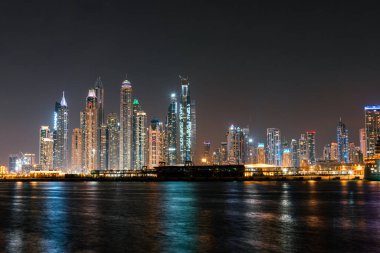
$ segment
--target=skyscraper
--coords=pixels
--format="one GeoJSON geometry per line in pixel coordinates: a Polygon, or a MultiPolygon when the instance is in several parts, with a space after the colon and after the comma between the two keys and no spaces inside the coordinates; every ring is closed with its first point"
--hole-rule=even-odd
{"type": "Polygon", "coordinates": [[[258,143],[257,146],[257,163],[260,164],[264,164],[266,163],[265,154],[265,144],[263,143],[258,143]]]}
{"type": "Polygon", "coordinates": [[[332,142],[330,146],[330,160],[333,161],[338,161],[338,144],[336,142],[332,142]]]}
{"type": "Polygon", "coordinates": [[[180,77],[181,89],[181,95],[179,107],[179,154],[180,162],[183,163],[193,160],[194,151],[194,147],[195,129],[193,129],[195,125],[195,103],[191,101],[190,92],[190,84],[188,78],[180,77]]]}
{"type": "Polygon", "coordinates": [[[72,132],[72,143],[71,148],[71,171],[75,173],[82,172],[82,153],[83,155],[82,146],[83,148],[82,139],[82,130],[79,128],[74,128],[72,132]]]}
{"type": "Polygon", "coordinates": [[[131,164],[132,154],[132,86],[130,81],[126,80],[121,84],[120,99],[120,136],[119,140],[120,144],[120,148],[119,169],[124,170],[131,169],[132,162],[131,164]]]}
{"type": "Polygon", "coordinates": [[[267,131],[267,163],[272,165],[281,166],[281,147],[280,130],[277,128],[268,128],[267,131]]]}
{"type": "Polygon", "coordinates": [[[316,131],[311,130],[306,132],[306,140],[307,148],[308,160],[310,165],[315,165],[316,163],[316,156],[315,141],[316,131]]]}
{"type": "Polygon", "coordinates": [[[360,146],[361,153],[364,155],[362,156],[366,156],[367,153],[366,148],[366,129],[364,128],[360,128],[362,129],[359,129],[360,146]]]}
{"type": "Polygon", "coordinates": [[[327,144],[324,146],[323,153],[323,160],[328,161],[332,160],[331,159],[331,144],[327,144]]]}
{"type": "Polygon", "coordinates": [[[298,141],[294,139],[291,140],[290,149],[292,159],[291,166],[294,167],[299,167],[300,165],[299,157],[298,146],[298,141]]]}
{"type": "Polygon", "coordinates": [[[96,95],[94,89],[90,89],[86,100],[86,104],[84,112],[84,154],[84,173],[88,173],[92,170],[99,169],[95,166],[97,166],[97,146],[98,128],[97,123],[98,125],[98,108],[96,95]]]}
{"type": "Polygon", "coordinates": [[[95,94],[97,98],[98,104],[98,127],[100,127],[103,123],[104,125],[104,91],[103,84],[101,80],[101,77],[99,76],[96,81],[95,84],[95,94]]]}
{"type": "Polygon", "coordinates": [[[116,170],[119,169],[119,130],[120,128],[117,115],[116,113],[109,113],[107,117],[108,139],[108,169],[112,170],[116,170]]]}
{"type": "Polygon", "coordinates": [[[45,138],[43,138],[41,144],[40,156],[40,160],[39,164],[40,164],[43,170],[48,170],[53,168],[53,148],[54,142],[53,138],[49,137],[45,138]]]}
{"type": "Polygon", "coordinates": [[[337,134],[338,154],[338,162],[341,163],[348,163],[349,161],[349,148],[348,135],[348,131],[344,123],[343,123],[340,118],[338,125],[337,126],[337,134]]]}
{"type": "Polygon", "coordinates": [[[146,158],[147,130],[147,117],[145,112],[141,110],[137,110],[134,116],[133,127],[133,166],[132,168],[136,170],[141,169],[146,165],[146,158]]]}
{"type": "Polygon", "coordinates": [[[68,168],[68,107],[65,99],[64,92],[60,103],[56,102],[54,114],[54,130],[53,134],[54,144],[54,148],[53,167],[58,170],[66,171],[68,168]]]}
{"type": "Polygon", "coordinates": [[[50,135],[50,131],[49,126],[41,126],[39,132],[39,164],[41,164],[45,163],[43,152],[44,146],[44,139],[47,138],[51,137],[50,135]]]}
{"type": "Polygon", "coordinates": [[[284,148],[282,154],[282,166],[285,167],[290,167],[292,166],[292,162],[291,153],[289,148],[284,148]]]}
{"type": "Polygon", "coordinates": [[[99,128],[98,126],[98,146],[97,150],[98,154],[98,169],[103,170],[107,170],[108,168],[108,129],[106,124],[102,124],[99,128]]]}
{"type": "Polygon", "coordinates": [[[151,120],[149,128],[149,137],[148,146],[149,152],[148,166],[149,168],[153,168],[159,165],[159,163],[164,161],[165,157],[164,156],[164,134],[163,123],[156,119],[152,120],[151,120]]]}
{"type": "Polygon", "coordinates": [[[203,164],[212,164],[211,147],[211,142],[209,141],[204,141],[203,144],[203,152],[202,156],[201,161],[203,164]]]}
{"type": "Polygon", "coordinates": [[[243,162],[243,155],[244,139],[244,135],[242,129],[233,125],[231,125],[227,133],[227,150],[228,160],[229,164],[242,164],[243,162]]]}
{"type": "Polygon", "coordinates": [[[308,164],[307,144],[307,143],[305,134],[301,134],[299,141],[298,150],[299,150],[298,152],[300,167],[302,163],[303,166],[304,165],[308,164]]]}
{"type": "Polygon", "coordinates": [[[168,165],[176,165],[178,160],[178,133],[179,135],[178,128],[178,107],[176,95],[175,93],[171,94],[171,101],[168,110],[168,112],[166,120],[166,144],[165,146],[167,150],[166,149],[166,154],[167,156],[166,161],[168,165]]]}
{"type": "Polygon", "coordinates": [[[366,106],[365,109],[365,118],[366,140],[366,152],[367,152],[365,156],[368,157],[375,155],[375,150],[377,139],[379,138],[380,132],[380,105],[376,106],[366,106]]]}

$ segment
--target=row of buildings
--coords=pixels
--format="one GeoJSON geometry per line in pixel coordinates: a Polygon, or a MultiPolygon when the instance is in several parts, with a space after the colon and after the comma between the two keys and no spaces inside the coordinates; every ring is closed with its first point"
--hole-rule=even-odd
{"type": "Polygon", "coordinates": [[[301,134],[299,139],[293,139],[289,142],[281,139],[281,131],[277,128],[268,128],[266,134],[267,138],[266,143],[254,143],[253,139],[250,135],[249,128],[241,128],[237,126],[231,125],[226,134],[226,141],[222,143],[211,153],[211,142],[203,142],[202,164],[266,164],[278,166],[299,168],[316,165],[317,163],[324,164],[362,164],[365,158],[373,156],[375,153],[376,142],[380,135],[380,106],[366,106],[364,109],[365,113],[364,118],[365,127],[359,130],[359,147],[349,140],[349,131],[340,118],[336,130],[336,140],[324,146],[323,151],[323,156],[317,160],[316,149],[316,131],[307,131],[301,134]]]}
{"type": "Polygon", "coordinates": [[[196,141],[196,121],[195,104],[190,95],[190,84],[188,78],[180,77],[180,94],[178,99],[176,93],[171,94],[166,118],[164,122],[154,118],[148,122],[148,117],[139,100],[134,98],[132,83],[128,80],[123,81],[120,88],[120,113],[111,112],[105,116],[104,89],[101,79],[97,79],[94,88],[90,89],[86,98],[84,108],[80,113],[80,127],[72,129],[71,137],[71,159],[69,159],[68,108],[64,94],[60,103],[57,102],[55,107],[53,128],[46,126],[41,126],[39,133],[39,167],[43,170],[58,170],[71,173],[88,173],[93,170],[137,170],[146,167],[152,168],[162,163],[170,165],[183,164],[193,161],[196,141]]]}

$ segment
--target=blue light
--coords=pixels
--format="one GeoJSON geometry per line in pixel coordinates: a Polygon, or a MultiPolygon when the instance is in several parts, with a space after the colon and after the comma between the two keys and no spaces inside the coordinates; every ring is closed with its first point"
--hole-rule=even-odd
{"type": "Polygon", "coordinates": [[[287,148],[282,151],[285,153],[290,153],[290,149],[287,148]]]}
{"type": "Polygon", "coordinates": [[[380,110],[380,105],[374,105],[372,106],[365,106],[365,110],[380,110]]]}
{"type": "Polygon", "coordinates": [[[264,148],[264,143],[258,143],[258,146],[256,147],[260,148],[264,148]]]}

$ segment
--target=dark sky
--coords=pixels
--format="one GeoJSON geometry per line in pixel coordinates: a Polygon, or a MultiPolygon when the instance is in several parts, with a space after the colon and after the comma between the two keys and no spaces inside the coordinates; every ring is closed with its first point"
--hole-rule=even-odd
{"type": "Polygon", "coordinates": [[[214,145],[224,139],[226,128],[232,123],[250,127],[258,140],[264,140],[267,127],[279,127],[286,139],[297,138],[306,130],[313,129],[317,131],[317,155],[320,156],[323,145],[335,139],[336,125],[340,115],[349,129],[351,140],[358,144],[358,129],[363,127],[363,105],[380,103],[380,6],[356,0],[352,5],[346,1],[123,1],[76,0],[72,1],[15,1],[5,0],[0,2],[0,83],[1,87],[0,100],[1,129],[0,134],[0,164],[8,164],[8,154],[21,151],[38,153],[38,130],[40,125],[51,124],[55,101],[59,100],[64,89],[70,109],[70,128],[79,126],[79,112],[83,107],[88,88],[92,87],[98,74],[102,76],[106,94],[106,112],[118,111],[119,93],[120,84],[126,73],[133,84],[135,94],[150,117],[156,116],[162,119],[166,112],[170,93],[179,90],[178,74],[188,75],[191,81],[193,98],[197,100],[198,142],[210,139],[214,145]]]}

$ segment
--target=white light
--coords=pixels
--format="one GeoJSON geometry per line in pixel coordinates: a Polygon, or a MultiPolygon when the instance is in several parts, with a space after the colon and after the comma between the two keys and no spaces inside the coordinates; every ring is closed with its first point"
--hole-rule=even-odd
{"type": "Polygon", "coordinates": [[[171,98],[173,98],[177,96],[175,95],[177,94],[173,93],[171,94],[171,98]]]}

